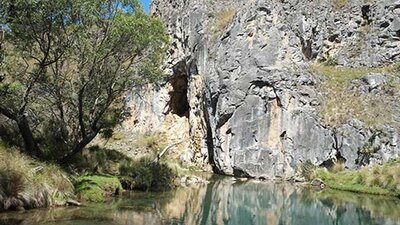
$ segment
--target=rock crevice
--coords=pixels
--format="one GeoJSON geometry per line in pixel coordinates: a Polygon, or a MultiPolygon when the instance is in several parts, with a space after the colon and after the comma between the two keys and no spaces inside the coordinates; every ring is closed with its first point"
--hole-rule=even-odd
{"type": "MultiPolygon", "coordinates": [[[[181,153],[184,159],[198,165],[210,163],[216,172],[238,176],[272,178],[291,178],[303,162],[309,161],[316,165],[328,165],[339,161],[349,168],[356,168],[369,164],[385,162],[400,156],[398,130],[389,123],[378,126],[369,126],[355,118],[335,127],[330,127],[320,118],[320,106],[325,104],[318,87],[324,79],[310,68],[311,64],[319,63],[331,66],[367,68],[386,66],[400,60],[400,2],[396,0],[371,2],[367,4],[360,0],[352,0],[343,5],[336,5],[333,1],[325,0],[316,1],[302,0],[277,1],[273,0],[226,0],[222,1],[206,0],[173,0],[169,1],[153,0],[152,14],[159,17],[166,23],[172,44],[166,62],[166,72],[171,75],[170,82],[163,89],[173,88],[169,96],[170,106],[179,105],[184,108],[171,107],[180,116],[185,115],[188,143],[181,153]],[[377,135],[376,130],[383,131],[377,135]]],[[[162,125],[170,115],[154,115],[162,125]]],[[[157,93],[167,93],[161,90],[157,93]]]]}

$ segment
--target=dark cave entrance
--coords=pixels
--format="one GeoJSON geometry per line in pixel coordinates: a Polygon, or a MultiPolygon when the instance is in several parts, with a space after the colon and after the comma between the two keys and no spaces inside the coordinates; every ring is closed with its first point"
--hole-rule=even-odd
{"type": "Polygon", "coordinates": [[[173,71],[173,75],[170,77],[169,82],[172,86],[173,90],[169,92],[170,97],[169,104],[168,102],[169,107],[168,111],[181,117],[189,117],[189,110],[190,108],[188,98],[188,75],[186,65],[183,61],[174,66],[173,71]]]}

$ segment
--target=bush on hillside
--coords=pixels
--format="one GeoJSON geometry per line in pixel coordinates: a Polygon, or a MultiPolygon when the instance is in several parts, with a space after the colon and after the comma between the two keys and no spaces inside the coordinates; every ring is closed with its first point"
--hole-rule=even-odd
{"type": "Polygon", "coordinates": [[[157,191],[169,189],[173,187],[174,181],[177,177],[176,172],[171,169],[167,164],[161,162],[155,163],[151,159],[147,158],[143,158],[139,160],[132,162],[127,162],[120,167],[120,174],[122,178],[122,184],[125,189],[137,189],[146,191],[150,190],[157,191]]]}

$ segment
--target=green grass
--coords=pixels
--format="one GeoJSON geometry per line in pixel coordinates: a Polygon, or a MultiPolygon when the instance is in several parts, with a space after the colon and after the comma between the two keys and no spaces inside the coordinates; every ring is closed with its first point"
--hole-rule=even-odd
{"type": "Polygon", "coordinates": [[[352,80],[358,79],[370,73],[382,73],[389,72],[391,71],[391,67],[372,68],[365,67],[361,68],[352,68],[340,67],[328,66],[320,64],[315,64],[311,66],[313,70],[325,76],[329,79],[330,85],[332,85],[340,87],[345,87],[349,85],[352,80]]]}
{"type": "Polygon", "coordinates": [[[366,167],[359,170],[348,170],[335,173],[327,171],[326,169],[316,169],[313,173],[312,178],[318,178],[323,180],[328,187],[338,190],[369,194],[382,195],[400,196],[400,161],[394,161],[381,166],[366,167]]]}
{"type": "Polygon", "coordinates": [[[89,175],[87,176],[82,176],[77,178],[75,186],[77,194],[80,199],[84,201],[95,202],[104,202],[107,197],[119,194],[123,190],[120,182],[117,177],[101,175],[89,175]]]}
{"type": "Polygon", "coordinates": [[[73,186],[65,172],[55,165],[39,162],[29,157],[22,154],[16,149],[7,147],[0,140],[0,211],[12,209],[27,209],[60,205],[65,205],[67,200],[75,198],[73,186]]]}

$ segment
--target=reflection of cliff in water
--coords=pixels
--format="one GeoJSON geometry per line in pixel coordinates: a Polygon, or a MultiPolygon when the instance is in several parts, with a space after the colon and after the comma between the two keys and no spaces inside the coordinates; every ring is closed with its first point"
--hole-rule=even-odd
{"type": "Polygon", "coordinates": [[[229,179],[218,179],[210,184],[181,189],[164,193],[127,193],[124,197],[107,204],[92,205],[81,208],[61,208],[49,210],[36,210],[23,213],[16,213],[0,214],[0,224],[14,225],[18,224],[72,225],[82,224],[89,225],[101,224],[108,225],[166,225],[181,224],[194,225],[199,224],[204,225],[208,224],[223,225],[265,224],[272,225],[355,225],[400,224],[400,200],[375,196],[358,195],[350,193],[328,191],[320,192],[284,183],[280,184],[247,182],[235,182],[229,179]]]}
{"type": "Polygon", "coordinates": [[[220,180],[212,185],[211,195],[207,195],[210,199],[205,199],[203,208],[204,212],[201,224],[253,224],[284,225],[328,225],[350,224],[354,225],[379,224],[398,224],[400,221],[400,202],[396,199],[384,199],[374,196],[362,196],[340,192],[333,195],[328,192],[324,192],[318,193],[312,190],[297,187],[287,184],[250,183],[252,182],[231,184],[226,180],[220,180]],[[347,198],[340,198],[340,194],[353,196],[350,202],[347,198]],[[210,208],[207,208],[207,202],[211,202],[210,208]]]}

